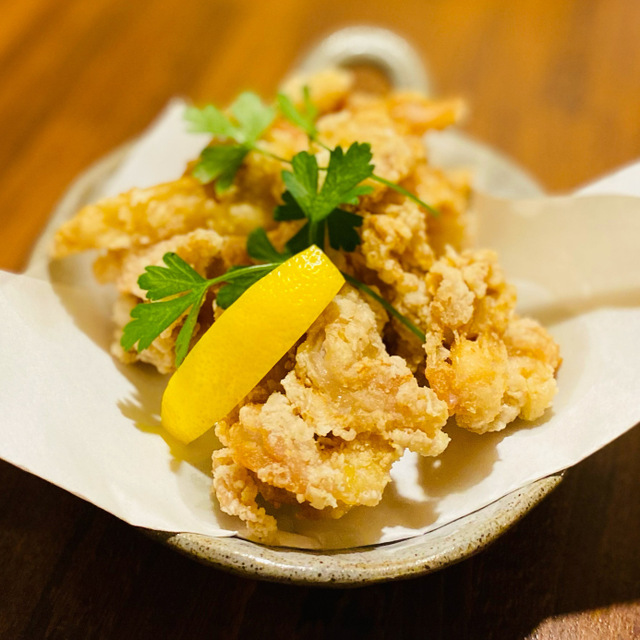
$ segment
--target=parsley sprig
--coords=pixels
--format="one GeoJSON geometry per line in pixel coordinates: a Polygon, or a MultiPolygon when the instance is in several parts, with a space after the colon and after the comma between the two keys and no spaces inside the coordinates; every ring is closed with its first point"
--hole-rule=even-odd
{"type": "Polygon", "coordinates": [[[248,153],[253,150],[258,150],[256,143],[275,118],[275,109],[264,104],[256,94],[251,92],[243,92],[230,107],[231,118],[212,105],[208,105],[202,109],[193,107],[187,108],[184,118],[189,124],[189,132],[210,133],[217,140],[225,143],[207,147],[202,151],[198,162],[192,170],[194,177],[204,183],[215,181],[215,188],[218,193],[225,191],[231,186],[239,169],[248,153]]]}
{"type": "Polygon", "coordinates": [[[309,86],[303,87],[303,104],[302,108],[298,108],[293,102],[290,97],[282,93],[278,94],[277,99],[279,108],[284,117],[307,133],[308,137],[312,140],[317,141],[318,132],[316,128],[315,123],[318,113],[317,107],[311,102],[309,86]]]}
{"type": "MultiPolygon", "coordinates": [[[[231,105],[228,115],[211,105],[199,109],[191,107],[184,113],[191,132],[210,133],[214,143],[203,150],[191,173],[203,183],[214,182],[217,193],[223,192],[231,186],[248,153],[254,151],[270,156],[290,166],[281,173],[286,189],[282,195],[282,204],[274,210],[274,219],[278,221],[306,220],[297,232],[289,239],[283,251],[275,249],[264,229],[259,228],[250,233],[247,240],[247,254],[258,264],[233,266],[223,275],[207,280],[175,253],[166,253],[163,258],[164,266],[148,266],[138,280],[139,286],[146,291],[147,302],[137,305],[131,312],[131,321],[125,327],[121,341],[123,348],[145,350],[162,333],[185,314],[187,315],[176,340],[175,357],[176,367],[182,363],[189,349],[201,307],[211,286],[222,284],[216,295],[217,305],[226,309],[248,288],[291,256],[314,244],[324,249],[326,240],[333,249],[351,252],[362,242],[358,230],[364,219],[348,208],[358,204],[360,197],[372,193],[373,187],[366,180],[377,181],[411,199],[434,215],[439,213],[403,187],[375,174],[370,143],[354,142],[346,151],[339,146],[331,149],[319,140],[316,125],[317,109],[310,99],[309,90],[305,86],[302,107],[298,107],[284,94],[278,95],[278,108],[284,117],[307,133],[309,141],[329,151],[329,161],[326,167],[319,166],[315,155],[303,150],[290,160],[276,156],[259,145],[260,138],[273,122],[277,109],[264,104],[255,93],[245,92],[231,105]]],[[[377,301],[392,315],[424,342],[424,333],[375,291],[349,274],[342,272],[347,281],[377,301]]]]}
{"type": "Polygon", "coordinates": [[[319,188],[319,170],[316,158],[307,152],[299,152],[292,160],[292,171],[283,171],[282,176],[287,189],[283,195],[284,204],[276,208],[273,216],[277,221],[307,219],[306,223],[288,244],[288,248],[294,252],[301,250],[301,245],[305,242],[324,247],[325,226],[328,230],[330,246],[337,250],[353,251],[360,242],[360,237],[354,229],[362,225],[362,217],[346,210],[341,206],[358,204],[359,196],[371,193],[372,186],[360,184],[373,174],[370,145],[366,143],[353,143],[345,153],[341,147],[331,150],[329,162],[324,181],[319,188]]]}
{"type": "MultiPolygon", "coordinates": [[[[280,110],[285,118],[305,131],[310,140],[327,150],[331,151],[331,149],[321,141],[315,123],[315,119],[317,116],[317,110],[311,102],[309,89],[306,85],[303,90],[304,103],[302,108],[297,107],[286,94],[278,94],[278,102],[280,110]]],[[[388,187],[406,197],[425,209],[432,215],[436,217],[440,215],[439,211],[400,185],[377,175],[372,171],[369,177],[373,180],[388,187]]]]}
{"type": "MultiPolygon", "coordinates": [[[[189,107],[185,113],[185,120],[190,124],[189,132],[210,133],[216,140],[231,141],[228,144],[209,146],[202,151],[199,159],[192,171],[193,176],[205,184],[214,182],[217,193],[222,193],[230,188],[238,171],[247,155],[252,150],[271,157],[284,163],[291,164],[290,160],[275,155],[257,144],[259,139],[272,123],[276,114],[276,109],[264,104],[258,95],[252,92],[243,92],[229,108],[235,123],[221,111],[212,105],[208,105],[203,108],[189,107]]],[[[278,108],[282,115],[293,124],[305,131],[310,140],[329,151],[333,151],[319,139],[319,134],[314,122],[319,112],[311,100],[309,89],[306,85],[303,89],[303,105],[298,108],[287,94],[279,93],[277,97],[278,108]]],[[[402,186],[375,174],[373,170],[367,177],[394,190],[422,207],[435,217],[439,216],[439,211],[402,186]]]]}

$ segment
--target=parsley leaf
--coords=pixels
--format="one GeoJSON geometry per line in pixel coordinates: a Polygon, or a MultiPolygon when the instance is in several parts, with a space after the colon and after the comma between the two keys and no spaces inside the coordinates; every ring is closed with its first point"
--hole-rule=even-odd
{"type": "Polygon", "coordinates": [[[243,145],[235,145],[231,146],[217,146],[205,148],[201,153],[199,161],[194,167],[192,171],[192,175],[201,182],[205,184],[215,180],[216,191],[220,193],[228,189],[232,184],[236,174],[250,149],[243,145]]]}
{"type": "Polygon", "coordinates": [[[120,345],[129,352],[137,343],[137,350],[141,351],[149,347],[153,341],[166,329],[178,319],[196,300],[197,296],[192,292],[183,296],[155,302],[142,303],[133,308],[131,312],[131,321],[125,326],[120,345]]]}
{"type": "Polygon", "coordinates": [[[206,287],[199,291],[195,291],[184,297],[190,296],[192,300],[192,305],[185,321],[179,332],[175,345],[175,363],[176,367],[180,366],[187,354],[190,346],[200,310],[207,292],[206,287]]]}
{"type": "Polygon", "coordinates": [[[342,204],[357,204],[359,196],[372,192],[372,187],[359,184],[373,174],[372,156],[369,143],[352,143],[345,153],[341,147],[331,150],[329,163],[322,187],[318,191],[318,165],[315,156],[303,151],[295,155],[292,161],[293,172],[283,171],[283,179],[291,196],[279,210],[280,219],[294,219],[293,215],[300,216],[291,203],[291,198],[295,201],[304,214],[312,223],[321,221],[342,204]]]}
{"type": "MultiPolygon", "coordinates": [[[[318,207],[314,205],[319,196],[318,191],[318,177],[319,171],[316,157],[304,151],[295,155],[292,160],[292,172],[286,170],[282,172],[282,177],[290,195],[289,201],[294,200],[296,204],[296,209],[302,210],[304,216],[311,220],[317,217],[317,211],[318,207]]],[[[296,219],[288,216],[299,215],[290,213],[286,210],[281,212],[291,219],[296,219]]]]}
{"type": "Polygon", "coordinates": [[[214,106],[210,104],[201,109],[194,107],[188,107],[185,111],[183,119],[189,123],[188,131],[194,133],[207,133],[222,138],[229,139],[234,139],[237,135],[237,130],[226,115],[214,106]]]}
{"type": "Polygon", "coordinates": [[[356,228],[362,225],[364,219],[360,215],[340,209],[336,209],[329,214],[327,221],[329,241],[331,247],[336,250],[343,250],[351,253],[362,242],[356,228]]]}
{"type": "Polygon", "coordinates": [[[370,143],[360,143],[354,142],[345,153],[341,147],[337,147],[331,151],[330,159],[326,177],[321,192],[324,200],[335,203],[334,207],[344,203],[355,205],[358,204],[358,197],[373,192],[373,187],[359,184],[373,175],[374,166],[371,162],[372,156],[370,143]]]}
{"type": "Polygon", "coordinates": [[[275,110],[271,107],[264,104],[258,95],[252,92],[244,92],[238,97],[230,107],[230,111],[238,123],[239,127],[236,136],[233,138],[238,142],[255,143],[274,120],[275,114],[275,110]]]}
{"type": "Polygon", "coordinates": [[[318,109],[312,102],[310,98],[310,91],[308,86],[303,87],[303,109],[299,109],[286,94],[279,93],[277,97],[279,108],[283,115],[292,123],[305,131],[310,139],[315,139],[318,133],[315,124],[318,113],[318,109]]]}
{"type": "Polygon", "coordinates": [[[312,232],[310,222],[305,223],[299,230],[286,244],[286,248],[289,255],[293,255],[305,249],[311,244],[315,244],[319,247],[324,246],[325,228],[328,232],[329,245],[336,250],[353,251],[361,243],[361,239],[356,229],[362,225],[363,218],[359,215],[336,207],[326,219],[316,224],[312,232]]]}
{"type": "Polygon", "coordinates": [[[138,280],[139,287],[147,291],[147,299],[152,302],[139,304],[131,311],[132,321],[125,326],[121,340],[121,344],[125,350],[130,350],[137,344],[138,351],[148,348],[159,335],[176,321],[191,307],[191,311],[179,333],[176,343],[176,365],[180,364],[186,355],[197,319],[198,312],[211,282],[205,279],[175,253],[167,253],[162,257],[166,267],[148,266],[138,280]]]}
{"type": "Polygon", "coordinates": [[[155,266],[147,266],[144,273],[139,277],[138,282],[140,288],[147,291],[147,300],[157,300],[171,296],[191,290],[206,283],[205,279],[187,263],[175,253],[166,253],[163,257],[163,261],[167,267],[155,266]]]}
{"type": "Polygon", "coordinates": [[[201,109],[193,107],[186,109],[184,117],[190,125],[189,130],[195,132],[208,133],[217,138],[223,139],[226,143],[207,147],[203,150],[197,163],[192,171],[192,175],[204,184],[215,181],[216,192],[221,193],[230,187],[240,166],[249,152],[255,149],[255,143],[271,124],[275,116],[275,111],[272,107],[265,105],[255,93],[245,92],[240,95],[229,108],[232,119],[211,104],[201,109]]]}
{"type": "Polygon", "coordinates": [[[216,302],[221,308],[226,309],[232,304],[251,286],[275,268],[280,263],[271,263],[264,265],[238,266],[231,267],[225,275],[228,279],[228,283],[221,287],[216,296],[216,302]]]}
{"type": "Polygon", "coordinates": [[[305,218],[305,213],[289,191],[285,191],[282,195],[282,197],[284,204],[277,207],[274,212],[274,220],[279,221],[296,220],[305,218]]]}
{"type": "Polygon", "coordinates": [[[248,255],[258,262],[276,263],[284,261],[293,255],[287,252],[283,253],[278,252],[269,239],[266,232],[263,228],[257,228],[250,233],[248,237],[246,246],[248,255]]]}
{"type": "Polygon", "coordinates": [[[219,138],[232,140],[239,144],[246,143],[255,143],[258,139],[271,124],[275,116],[274,108],[264,104],[258,95],[252,92],[244,92],[233,102],[229,109],[235,123],[224,113],[213,105],[208,105],[202,108],[190,107],[185,110],[184,119],[190,124],[189,131],[203,133],[207,133],[219,138]]]}
{"type": "Polygon", "coordinates": [[[369,143],[352,143],[346,152],[340,147],[331,150],[329,162],[323,184],[319,189],[319,170],[316,157],[304,151],[295,155],[292,160],[292,171],[283,171],[282,176],[287,189],[283,195],[283,204],[276,208],[274,215],[275,220],[294,220],[307,218],[309,222],[287,243],[287,247],[291,252],[296,252],[312,244],[324,247],[325,226],[328,228],[330,245],[334,248],[352,251],[360,244],[360,237],[355,229],[361,225],[362,217],[344,210],[340,206],[346,204],[357,205],[359,196],[372,192],[372,187],[360,183],[373,175],[372,155],[369,143]],[[305,246],[304,241],[305,233],[307,239],[305,246]]]}

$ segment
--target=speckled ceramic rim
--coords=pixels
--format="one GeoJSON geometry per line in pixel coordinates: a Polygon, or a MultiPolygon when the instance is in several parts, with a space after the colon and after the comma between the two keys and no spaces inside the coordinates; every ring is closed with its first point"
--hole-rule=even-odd
{"type": "Polygon", "coordinates": [[[474,513],[428,533],[398,542],[339,551],[306,551],[268,547],[237,538],[213,538],[192,534],[167,534],[155,531],[146,531],[153,537],[203,563],[240,575],[270,581],[319,586],[363,586],[374,583],[411,578],[430,573],[463,560],[488,546],[532,509],[560,483],[563,474],[556,474],[537,481],[518,491],[512,493],[474,513]]]}
{"type": "MultiPolygon", "coordinates": [[[[216,538],[187,533],[173,533],[144,530],[150,536],[202,563],[248,577],[266,580],[320,586],[360,586],[377,582],[409,578],[429,573],[464,559],[483,549],[521,518],[560,483],[563,474],[556,474],[532,483],[461,519],[420,536],[392,543],[338,551],[304,551],[292,549],[268,547],[235,537],[216,538]]],[[[388,72],[395,86],[429,88],[428,78],[416,53],[403,39],[385,30],[362,27],[335,32],[318,46],[298,68],[312,70],[325,67],[329,63],[337,64],[365,60],[377,65],[388,72]]],[[[91,199],[93,193],[115,170],[127,155],[130,145],[124,145],[97,162],[74,181],[54,211],[47,227],[35,247],[28,270],[33,275],[42,275],[52,237],[57,227],[91,199]]],[[[530,182],[523,173],[525,183],[530,182]]]]}

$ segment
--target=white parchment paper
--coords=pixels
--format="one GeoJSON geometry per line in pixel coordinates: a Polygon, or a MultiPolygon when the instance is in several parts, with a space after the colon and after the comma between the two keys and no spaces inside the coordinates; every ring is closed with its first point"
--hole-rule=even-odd
{"type": "MultiPolygon", "coordinates": [[[[571,466],[625,432],[640,420],[640,293],[640,163],[584,188],[581,196],[508,201],[485,195],[478,196],[479,245],[496,249],[507,274],[519,287],[519,311],[542,320],[560,344],[564,361],[558,379],[560,391],[551,410],[535,424],[516,422],[503,432],[478,436],[450,425],[451,445],[438,459],[425,459],[408,453],[393,468],[393,481],[376,508],[356,508],[339,521],[304,521],[285,511],[278,515],[284,543],[297,546],[333,548],[386,542],[424,533],[474,511],[532,481],[571,466]]],[[[82,257],[49,264],[42,253],[51,236],[45,234],[26,276],[0,272],[1,355],[0,380],[0,457],[64,488],[132,524],[156,529],[222,536],[235,534],[240,522],[221,513],[209,495],[211,450],[218,446],[212,433],[189,446],[180,445],[163,432],[157,413],[166,379],[144,367],[123,367],[107,353],[112,329],[108,315],[113,292],[91,282],[88,258],[82,257]]],[[[93,196],[118,193],[133,186],[145,186],[177,177],[206,141],[185,133],[181,121],[182,103],[174,102],[129,153],[126,159],[93,196]]],[[[454,135],[435,144],[439,154],[446,146],[454,157],[461,148],[454,135]]],[[[535,194],[535,185],[519,184],[519,193],[535,194]]],[[[505,168],[503,194],[514,184],[505,168]]]]}

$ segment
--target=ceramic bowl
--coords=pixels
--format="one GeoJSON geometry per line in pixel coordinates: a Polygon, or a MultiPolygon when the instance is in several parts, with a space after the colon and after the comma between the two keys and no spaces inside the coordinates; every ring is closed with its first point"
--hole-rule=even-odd
{"type": "MultiPolygon", "coordinates": [[[[263,546],[237,537],[216,538],[184,533],[177,534],[148,531],[150,535],[177,550],[201,562],[248,577],[301,584],[332,585],[359,585],[406,578],[432,572],[461,560],[483,549],[522,517],[557,486],[561,479],[561,473],[537,481],[455,522],[414,538],[391,543],[338,551],[307,551],[263,546]]],[[[297,65],[296,69],[308,72],[328,66],[364,62],[376,65],[387,73],[393,86],[431,91],[429,77],[417,54],[406,41],[387,31],[366,27],[354,27],[333,34],[324,40],[297,65]]],[[[478,186],[497,195],[526,197],[540,194],[540,189],[533,180],[507,159],[459,132],[453,131],[428,142],[434,164],[468,166],[474,169],[478,186]]],[[[110,154],[81,175],[72,185],[54,212],[47,229],[34,250],[31,266],[42,264],[53,233],[60,223],[71,216],[83,205],[91,201],[93,193],[117,168],[127,155],[129,147],[124,146],[110,154]]]]}

